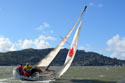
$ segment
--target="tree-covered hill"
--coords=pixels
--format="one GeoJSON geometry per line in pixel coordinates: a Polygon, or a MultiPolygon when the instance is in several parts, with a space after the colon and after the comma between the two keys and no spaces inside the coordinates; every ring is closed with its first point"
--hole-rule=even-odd
{"type": "MultiPolygon", "coordinates": [[[[4,53],[0,53],[0,65],[16,65],[22,63],[24,64],[28,62],[28,63],[35,64],[38,62],[48,54],[53,48],[43,49],[34,49],[30,48],[32,49],[28,49],[17,51],[13,51],[4,53]]],[[[111,66],[120,65],[125,65],[125,60],[119,60],[115,58],[110,58],[99,54],[94,52],[86,52],[82,50],[77,50],[77,52],[74,60],[72,64],[74,66],[103,66],[107,65],[105,66],[109,65],[111,66]]],[[[59,66],[64,64],[65,59],[68,52],[68,49],[63,49],[58,53],[57,57],[54,60],[52,64],[52,65],[59,66]]]]}

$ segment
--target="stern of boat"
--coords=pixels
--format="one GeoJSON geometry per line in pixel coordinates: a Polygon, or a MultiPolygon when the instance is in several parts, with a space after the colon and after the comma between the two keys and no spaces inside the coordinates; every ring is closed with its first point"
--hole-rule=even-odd
{"type": "Polygon", "coordinates": [[[15,69],[14,67],[13,71],[13,75],[15,79],[20,80],[21,78],[21,77],[18,72],[16,67],[15,69]]]}

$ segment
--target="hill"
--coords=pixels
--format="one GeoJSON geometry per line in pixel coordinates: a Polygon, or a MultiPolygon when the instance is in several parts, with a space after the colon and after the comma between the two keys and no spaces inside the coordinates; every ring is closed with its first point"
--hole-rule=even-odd
{"type": "MultiPolygon", "coordinates": [[[[6,66],[12,65],[16,65],[21,63],[25,63],[24,64],[28,62],[28,63],[35,64],[38,62],[48,54],[53,48],[43,49],[34,49],[30,48],[32,49],[26,49],[18,51],[13,51],[4,53],[0,53],[0,64],[1,66],[8,65],[6,66]]],[[[113,58],[107,57],[97,53],[93,52],[86,52],[83,50],[77,50],[75,58],[72,64],[74,66],[110,66],[121,65],[125,65],[125,60],[119,60],[115,58],[113,58]]],[[[63,49],[59,52],[57,56],[54,60],[52,64],[52,65],[57,66],[63,65],[67,54],[68,53],[68,49],[64,48],[66,49],[63,49]]]]}

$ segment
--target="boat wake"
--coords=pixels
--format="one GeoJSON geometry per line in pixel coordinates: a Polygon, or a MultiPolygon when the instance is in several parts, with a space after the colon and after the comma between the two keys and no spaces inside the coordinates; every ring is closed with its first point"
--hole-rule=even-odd
{"type": "MultiPolygon", "coordinates": [[[[35,81],[35,83],[37,82],[40,83],[49,83],[53,81],[55,81],[55,79],[50,79],[52,80],[47,80],[39,81],[35,81]]],[[[27,82],[27,81],[26,80],[26,82],[27,82]]],[[[32,82],[33,82],[33,81],[32,80],[32,82]]]]}
{"type": "MultiPolygon", "coordinates": [[[[12,80],[15,78],[11,77],[10,78],[6,78],[0,79],[0,83],[18,83],[16,82],[23,83],[31,83],[31,81],[26,81],[16,80],[12,80]]],[[[55,79],[51,79],[49,80],[37,81],[32,81],[32,83],[49,83],[53,81],[55,81],[55,79]]]]}
{"type": "Polygon", "coordinates": [[[9,77],[11,78],[6,78],[0,79],[0,83],[4,83],[2,82],[10,80],[14,79],[14,77],[9,77]]]}
{"type": "Polygon", "coordinates": [[[53,81],[55,81],[55,79],[49,79],[51,80],[47,80],[37,81],[19,81],[22,83],[49,83],[53,81]]]}

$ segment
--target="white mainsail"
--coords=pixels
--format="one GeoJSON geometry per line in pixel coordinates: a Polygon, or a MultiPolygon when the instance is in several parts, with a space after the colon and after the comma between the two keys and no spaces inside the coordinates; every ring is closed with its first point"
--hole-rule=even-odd
{"type": "Polygon", "coordinates": [[[82,19],[78,27],[78,29],[77,29],[75,34],[71,45],[68,53],[66,59],[63,69],[57,73],[57,77],[60,77],[61,76],[67,71],[71,64],[74,58],[77,48],[78,41],[81,27],[82,23],[82,19]]]}
{"type": "Polygon", "coordinates": [[[40,67],[46,67],[50,65],[50,64],[56,56],[57,54],[61,49],[69,37],[76,26],[79,21],[79,20],[83,14],[86,8],[87,8],[86,6],[82,12],[74,25],[70,31],[67,35],[57,46],[54,50],[53,50],[44,58],[35,66],[40,67]]]}

